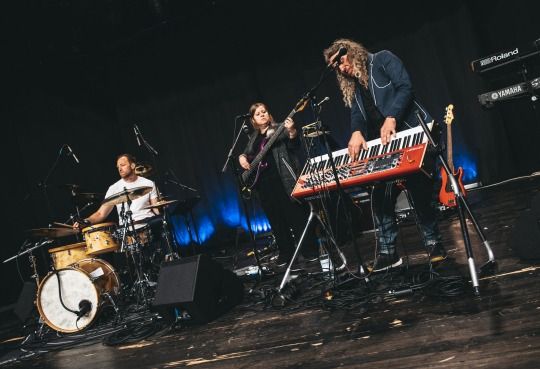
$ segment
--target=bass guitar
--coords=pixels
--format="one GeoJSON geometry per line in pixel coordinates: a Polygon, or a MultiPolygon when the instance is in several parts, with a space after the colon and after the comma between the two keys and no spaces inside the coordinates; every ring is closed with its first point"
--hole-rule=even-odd
{"type": "MultiPolygon", "coordinates": [[[[447,159],[449,167],[456,179],[462,193],[465,195],[465,189],[462,182],[463,172],[462,166],[458,168],[457,171],[454,170],[452,144],[452,132],[451,125],[454,118],[453,111],[454,106],[451,104],[446,107],[446,113],[444,119],[447,129],[447,159]]],[[[440,203],[448,207],[453,207],[457,206],[454,192],[452,190],[451,185],[444,167],[441,167],[441,174],[442,182],[439,194],[439,199],[440,203]]]]}

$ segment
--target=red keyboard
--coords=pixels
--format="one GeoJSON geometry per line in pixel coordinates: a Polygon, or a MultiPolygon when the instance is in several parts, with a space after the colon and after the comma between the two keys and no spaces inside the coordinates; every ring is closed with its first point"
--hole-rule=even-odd
{"type": "MultiPolygon", "coordinates": [[[[402,177],[420,171],[424,171],[424,161],[428,144],[428,140],[421,126],[418,126],[410,129],[398,132],[387,145],[382,145],[380,138],[367,142],[368,149],[362,151],[357,161],[352,162],[347,149],[338,150],[332,153],[340,183],[343,188],[368,184],[373,182],[384,181],[402,177]]],[[[306,163],[291,195],[296,198],[306,197],[323,191],[332,190],[337,187],[332,169],[327,154],[311,159],[306,163]]],[[[432,122],[427,124],[431,131],[434,122],[432,122]]]]}

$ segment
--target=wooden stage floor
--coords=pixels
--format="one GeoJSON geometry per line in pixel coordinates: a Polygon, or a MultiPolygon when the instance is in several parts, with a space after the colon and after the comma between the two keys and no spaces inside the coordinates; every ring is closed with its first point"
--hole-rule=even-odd
{"type": "MultiPolygon", "coordinates": [[[[4,341],[18,333],[4,333],[0,362],[2,367],[68,369],[115,368],[293,368],[540,368],[540,261],[520,260],[510,246],[509,239],[517,218],[540,191],[540,178],[536,177],[478,190],[469,194],[469,201],[493,249],[499,269],[480,280],[481,297],[476,299],[467,287],[468,269],[458,218],[452,213],[442,214],[441,229],[449,258],[434,270],[447,281],[398,296],[384,293],[403,282],[425,282],[427,259],[418,246],[421,242],[413,224],[403,224],[400,243],[405,246],[411,265],[409,269],[374,278],[375,291],[362,290],[362,281],[354,281],[332,290],[334,300],[324,301],[314,277],[305,277],[304,286],[312,286],[294,298],[301,303],[290,302],[280,309],[266,305],[258,294],[248,295],[242,304],[209,324],[194,326],[178,325],[173,329],[163,329],[143,340],[114,346],[105,345],[99,340],[58,350],[49,347],[47,353],[27,352],[25,360],[15,360],[16,345],[4,341]],[[450,294],[455,296],[441,296],[443,288],[450,294]]],[[[487,258],[485,249],[471,227],[470,229],[476,263],[479,267],[487,258]]],[[[374,244],[373,234],[366,234],[359,240],[366,260],[373,254],[374,244]]],[[[264,286],[277,286],[279,278],[264,281],[264,286]]],[[[345,250],[350,259],[354,259],[350,246],[345,250]]]]}

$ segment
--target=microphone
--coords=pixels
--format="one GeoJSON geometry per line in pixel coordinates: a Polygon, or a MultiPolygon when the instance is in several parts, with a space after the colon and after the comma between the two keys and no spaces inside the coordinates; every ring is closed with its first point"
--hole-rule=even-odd
{"type": "Polygon", "coordinates": [[[66,144],[66,149],[68,150],[68,154],[66,155],[71,156],[72,156],[76,163],[78,164],[80,163],[79,160],[69,145],[66,144]]]}
{"type": "Polygon", "coordinates": [[[338,51],[337,55],[334,58],[331,64],[328,65],[329,68],[334,68],[340,65],[342,61],[341,62],[341,57],[347,54],[347,50],[345,47],[341,47],[338,51]]]}
{"type": "Polygon", "coordinates": [[[318,103],[317,102],[316,107],[320,107],[325,103],[331,99],[327,96],[325,98],[318,103]]]}
{"type": "Polygon", "coordinates": [[[85,315],[86,315],[91,311],[92,307],[92,306],[91,302],[85,299],[79,302],[79,311],[76,313],[79,318],[80,318],[85,315]]]}
{"type": "Polygon", "coordinates": [[[247,114],[237,115],[236,117],[237,119],[244,118],[248,118],[252,115],[249,113],[245,113],[247,114]]]}
{"type": "Polygon", "coordinates": [[[247,124],[243,124],[242,128],[242,132],[243,130],[244,134],[249,135],[250,131],[250,129],[248,125],[247,124]]]}
{"type": "Polygon", "coordinates": [[[141,143],[140,132],[137,125],[135,124],[134,123],[133,128],[136,138],[138,146],[141,146],[141,143]]]}

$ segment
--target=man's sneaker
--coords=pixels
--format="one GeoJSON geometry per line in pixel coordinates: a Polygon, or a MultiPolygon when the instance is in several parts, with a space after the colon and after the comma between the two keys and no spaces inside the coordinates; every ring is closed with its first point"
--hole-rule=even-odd
{"type": "Polygon", "coordinates": [[[399,257],[397,253],[389,254],[380,253],[374,262],[373,266],[367,268],[371,272],[376,272],[383,271],[400,266],[403,262],[402,258],[399,257]]]}
{"type": "Polygon", "coordinates": [[[440,262],[446,259],[447,258],[447,254],[445,249],[444,248],[441,244],[435,244],[429,253],[431,263],[435,263],[440,262]]]}

